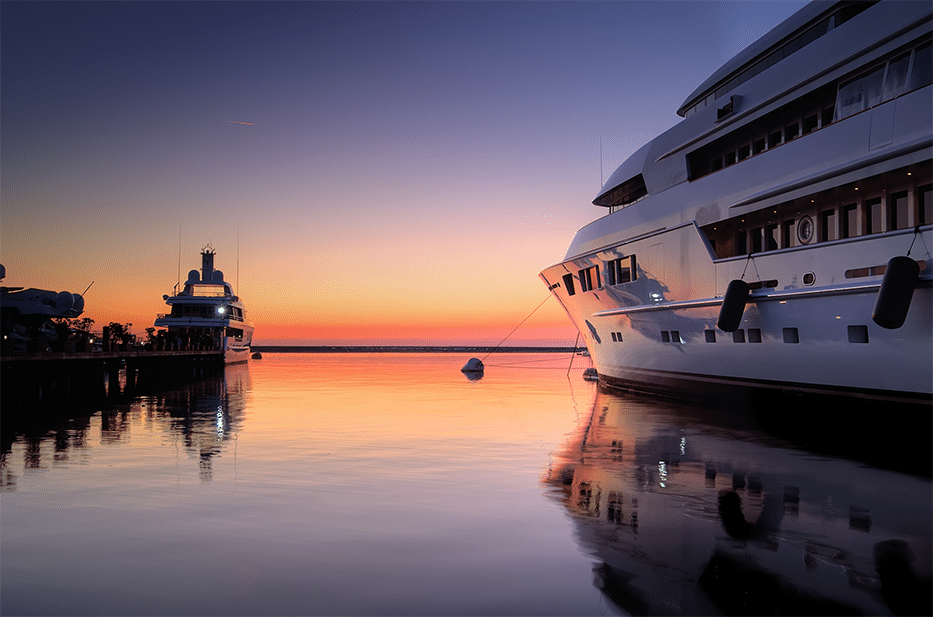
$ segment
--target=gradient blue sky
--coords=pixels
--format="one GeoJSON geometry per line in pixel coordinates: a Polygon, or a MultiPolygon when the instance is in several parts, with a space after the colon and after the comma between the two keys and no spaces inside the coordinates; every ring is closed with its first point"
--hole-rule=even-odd
{"type": "MultiPolygon", "coordinates": [[[[149,326],[176,282],[180,247],[182,272],[199,267],[199,249],[209,241],[217,250],[217,264],[237,286],[257,327],[256,341],[437,344],[498,342],[548,295],[536,272],[561,259],[576,229],[605,212],[591,203],[603,178],[640,146],[681,119],[674,112],[688,94],[725,61],[806,3],[802,2],[413,2],[409,3],[249,2],[4,2],[0,3],[0,202],[0,259],[7,269],[6,284],[79,292],[92,282],[85,313],[99,323],[130,322],[137,333],[149,326]]],[[[509,342],[572,343],[575,332],[558,304],[551,299],[509,342]]]]}

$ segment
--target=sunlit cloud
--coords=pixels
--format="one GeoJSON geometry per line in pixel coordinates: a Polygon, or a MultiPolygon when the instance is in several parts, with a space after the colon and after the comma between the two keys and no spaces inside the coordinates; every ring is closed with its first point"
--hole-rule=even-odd
{"type": "Polygon", "coordinates": [[[227,121],[230,123],[245,125],[254,126],[255,124],[256,123],[241,121],[227,121]]]}

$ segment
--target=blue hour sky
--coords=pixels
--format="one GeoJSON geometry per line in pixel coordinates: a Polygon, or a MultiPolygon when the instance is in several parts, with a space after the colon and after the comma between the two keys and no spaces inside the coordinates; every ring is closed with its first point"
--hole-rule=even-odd
{"type": "MultiPolygon", "coordinates": [[[[4,284],[81,292],[92,281],[85,313],[98,323],[131,322],[136,333],[150,325],[179,276],[199,266],[199,249],[209,242],[217,249],[217,264],[236,285],[256,325],[256,341],[440,344],[498,342],[548,295],[536,272],[561,259],[576,229],[605,212],[591,203],[603,178],[640,146],[679,120],[674,110],[719,65],[805,4],[801,2],[217,2],[4,2],[0,6],[0,140],[0,259],[8,271],[4,284]]],[[[569,344],[575,333],[557,303],[551,299],[513,340],[569,344]]]]}

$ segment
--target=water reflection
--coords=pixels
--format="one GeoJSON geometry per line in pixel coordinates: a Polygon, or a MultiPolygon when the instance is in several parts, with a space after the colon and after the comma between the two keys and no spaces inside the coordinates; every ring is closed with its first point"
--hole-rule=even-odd
{"type": "Polygon", "coordinates": [[[578,544],[600,560],[594,570],[595,584],[610,603],[631,614],[931,614],[931,484],[929,478],[868,466],[850,459],[820,456],[760,431],[754,418],[735,412],[723,413],[598,389],[591,409],[552,462],[545,481],[555,488],[553,495],[573,517],[578,544]]]}
{"type": "Polygon", "coordinates": [[[134,427],[162,431],[168,443],[180,439],[182,449],[198,463],[200,481],[210,481],[212,477],[212,460],[227,447],[242,425],[247,394],[250,390],[250,377],[248,364],[226,367],[224,374],[153,395],[139,397],[130,402],[116,405],[95,413],[69,414],[68,410],[19,415],[4,418],[0,458],[0,490],[14,490],[17,482],[17,461],[12,460],[14,442],[22,443],[22,470],[41,470],[60,464],[79,464],[89,456],[89,447],[93,444],[116,446],[134,439],[134,427]]]}

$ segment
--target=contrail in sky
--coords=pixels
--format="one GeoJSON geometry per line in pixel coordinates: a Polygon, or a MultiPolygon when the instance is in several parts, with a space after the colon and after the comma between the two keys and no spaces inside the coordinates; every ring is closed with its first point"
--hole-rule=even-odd
{"type": "Polygon", "coordinates": [[[229,121],[227,122],[238,124],[254,126],[256,124],[251,122],[235,121],[229,121]]]}

